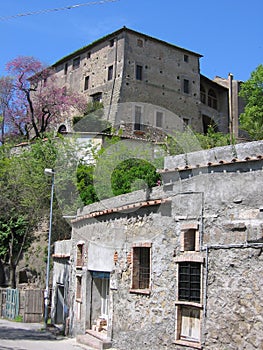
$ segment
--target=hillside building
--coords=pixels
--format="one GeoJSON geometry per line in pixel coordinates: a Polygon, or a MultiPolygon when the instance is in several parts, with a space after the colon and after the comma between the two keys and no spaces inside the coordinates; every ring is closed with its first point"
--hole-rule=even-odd
{"type": "MultiPolygon", "coordinates": [[[[202,55],[124,27],[64,57],[53,65],[61,85],[84,94],[89,102],[100,101],[105,108],[104,118],[117,128],[121,128],[130,135],[139,131],[142,136],[151,128],[160,129],[166,131],[183,130],[187,124],[194,130],[201,133],[206,133],[208,127],[211,123],[217,131],[228,133],[231,119],[230,112],[237,119],[240,112],[239,104],[232,104],[232,110],[229,106],[229,96],[230,87],[218,80],[213,81],[200,74],[200,59],[202,55]]],[[[59,126],[66,132],[72,130],[72,120],[65,120],[65,124],[59,126]]],[[[237,92],[232,88],[231,92],[237,100],[237,92]]]]}

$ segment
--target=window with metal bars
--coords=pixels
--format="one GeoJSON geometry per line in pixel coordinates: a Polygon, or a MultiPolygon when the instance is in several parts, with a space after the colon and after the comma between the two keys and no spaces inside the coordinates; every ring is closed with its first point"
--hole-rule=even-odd
{"type": "Polygon", "coordinates": [[[181,301],[195,302],[200,303],[201,285],[201,264],[196,262],[180,262],[179,265],[179,283],[178,300],[181,301]]]}
{"type": "Polygon", "coordinates": [[[149,289],[150,285],[150,248],[148,247],[134,247],[133,250],[133,272],[132,289],[149,289]]]}

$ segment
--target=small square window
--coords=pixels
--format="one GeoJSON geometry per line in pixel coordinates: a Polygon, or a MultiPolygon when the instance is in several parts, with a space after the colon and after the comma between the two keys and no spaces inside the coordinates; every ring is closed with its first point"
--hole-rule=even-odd
{"type": "Polygon", "coordinates": [[[108,67],[108,81],[111,80],[112,80],[113,76],[113,65],[112,65],[108,67]]]}
{"type": "Polygon", "coordinates": [[[188,63],[189,61],[189,57],[186,53],[184,56],[184,62],[188,63]]]}
{"type": "Polygon", "coordinates": [[[143,40],[141,39],[137,39],[137,46],[139,47],[143,47],[143,40]]]}
{"type": "Polygon", "coordinates": [[[93,102],[102,102],[102,94],[103,93],[100,92],[96,93],[92,95],[91,95],[93,102]]]}
{"type": "Polygon", "coordinates": [[[76,57],[78,58],[73,59],[73,66],[72,64],[73,70],[74,70],[78,68],[79,68],[80,64],[80,57],[76,57]]]}

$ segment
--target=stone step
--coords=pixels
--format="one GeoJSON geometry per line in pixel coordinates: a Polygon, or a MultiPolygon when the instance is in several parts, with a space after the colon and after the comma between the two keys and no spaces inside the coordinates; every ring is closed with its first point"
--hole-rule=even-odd
{"type": "Polygon", "coordinates": [[[91,330],[87,330],[86,334],[84,335],[78,335],[76,339],[79,343],[92,347],[92,348],[100,350],[109,349],[112,347],[112,343],[111,343],[110,339],[106,338],[102,336],[97,332],[91,330]]]}

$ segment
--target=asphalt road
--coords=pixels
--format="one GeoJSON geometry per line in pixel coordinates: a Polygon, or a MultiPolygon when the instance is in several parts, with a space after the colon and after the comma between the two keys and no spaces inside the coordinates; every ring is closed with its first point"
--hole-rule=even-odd
{"type": "Polygon", "coordinates": [[[31,324],[27,323],[14,322],[3,319],[0,319],[0,350],[84,350],[93,350],[86,346],[77,343],[75,338],[69,338],[58,335],[56,335],[49,331],[43,330],[43,324],[35,323],[31,324]]]}

